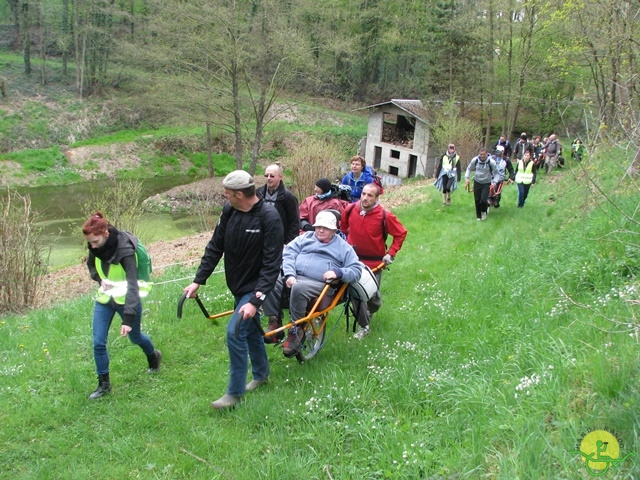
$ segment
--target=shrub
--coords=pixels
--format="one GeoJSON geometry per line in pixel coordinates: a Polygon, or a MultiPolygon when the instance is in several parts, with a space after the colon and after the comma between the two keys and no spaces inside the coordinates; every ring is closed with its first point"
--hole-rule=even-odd
{"type": "Polygon", "coordinates": [[[11,311],[17,312],[33,306],[40,286],[39,278],[45,274],[50,252],[44,245],[41,229],[35,226],[39,214],[31,210],[31,201],[28,195],[23,196],[12,190],[8,190],[0,195],[0,313],[11,311]]]}
{"type": "Polygon", "coordinates": [[[141,234],[140,229],[141,218],[144,213],[143,201],[144,199],[143,182],[135,179],[116,180],[112,186],[108,186],[99,192],[92,192],[90,199],[83,207],[83,214],[86,219],[97,211],[102,212],[110,224],[121,230],[125,230],[133,233],[140,238],[141,234]]]}
{"type": "Polygon", "coordinates": [[[286,163],[286,167],[292,172],[293,182],[292,191],[301,200],[312,194],[315,183],[319,178],[326,177],[333,181],[335,180],[339,173],[339,163],[343,155],[340,149],[336,144],[325,139],[319,139],[310,137],[303,143],[293,148],[287,158],[286,163]]]}

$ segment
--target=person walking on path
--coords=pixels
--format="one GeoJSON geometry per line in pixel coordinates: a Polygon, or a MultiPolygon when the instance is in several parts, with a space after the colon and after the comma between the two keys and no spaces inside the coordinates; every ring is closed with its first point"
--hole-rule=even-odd
{"type": "Polygon", "coordinates": [[[227,325],[226,338],[230,362],[230,374],[226,393],[210,405],[215,409],[224,409],[232,407],[239,402],[246,391],[253,391],[268,381],[270,370],[264,342],[259,322],[260,318],[259,309],[278,278],[282,261],[283,239],[283,228],[281,219],[275,208],[256,195],[254,180],[247,172],[236,170],[227,175],[223,181],[224,195],[227,200],[212,237],[206,247],[193,283],[184,289],[185,295],[190,298],[194,297],[199,287],[205,284],[224,255],[225,276],[227,285],[234,297],[234,311],[227,325]],[[251,360],[252,380],[247,384],[248,356],[251,360]]]}
{"type": "Polygon", "coordinates": [[[435,175],[436,181],[435,185],[442,193],[443,201],[443,205],[451,206],[451,193],[457,189],[457,186],[461,179],[461,166],[460,157],[456,152],[454,144],[449,144],[447,151],[443,154],[438,163],[436,168],[435,175]]]}
{"type": "Polygon", "coordinates": [[[350,203],[332,196],[332,186],[331,181],[327,178],[321,178],[317,180],[314,189],[314,195],[308,197],[304,199],[299,208],[300,220],[300,228],[302,232],[313,231],[313,225],[319,212],[325,210],[332,209],[341,213],[350,203]]]}
{"type": "Polygon", "coordinates": [[[275,207],[281,218],[284,230],[284,244],[288,243],[293,239],[298,236],[300,227],[298,200],[296,196],[289,190],[284,185],[282,168],[276,164],[268,166],[265,170],[266,184],[256,190],[257,196],[275,207]]]}
{"type": "Polygon", "coordinates": [[[492,184],[495,192],[495,186],[499,180],[499,173],[495,162],[488,154],[486,148],[482,148],[479,152],[479,155],[473,158],[466,169],[465,178],[465,187],[469,187],[471,173],[474,172],[474,184],[473,189],[476,213],[477,220],[485,220],[487,216],[489,194],[492,184]]]}
{"type": "MultiPolygon", "coordinates": [[[[379,188],[375,185],[371,184],[364,187],[359,201],[349,206],[343,213],[340,223],[341,230],[347,235],[347,242],[352,245],[360,261],[370,268],[376,268],[382,261],[386,265],[390,265],[401,248],[407,235],[407,231],[394,214],[385,209],[379,203],[379,188]],[[388,250],[386,243],[389,235],[393,238],[392,242],[388,250]]],[[[366,303],[353,299],[359,330],[355,333],[354,338],[361,339],[370,333],[370,323],[371,315],[378,311],[382,304],[380,290],[382,271],[378,270],[375,274],[378,285],[378,292],[366,303]]]]}
{"type": "Polygon", "coordinates": [[[522,159],[525,151],[529,151],[533,159],[534,152],[534,146],[532,142],[528,140],[526,132],[523,132],[513,148],[514,152],[513,156],[514,160],[518,160],[522,159]]]}
{"type": "Polygon", "coordinates": [[[503,133],[493,147],[493,150],[495,150],[497,146],[502,146],[504,149],[504,156],[507,158],[511,158],[512,152],[512,147],[510,143],[506,138],[506,137],[503,133]]]}
{"type": "Polygon", "coordinates": [[[527,198],[531,186],[535,184],[536,174],[536,169],[531,154],[527,151],[522,159],[518,161],[515,171],[515,180],[518,190],[517,208],[522,208],[524,205],[527,198]]]}
{"type": "Polygon", "coordinates": [[[557,165],[558,159],[562,152],[562,147],[557,138],[555,134],[552,134],[544,145],[545,157],[545,161],[546,173],[550,173],[557,165]]]}
{"type": "Polygon", "coordinates": [[[90,400],[100,398],[111,391],[109,359],[107,348],[108,332],[116,312],[121,318],[120,336],[128,337],[131,342],[139,346],[147,357],[149,374],[159,372],[162,356],[161,352],[155,348],[150,338],[141,331],[142,305],[140,298],[148,293],[150,286],[144,282],[139,283],[136,250],[138,246],[138,239],[128,232],[121,231],[110,225],[101,212],[97,212],[85,222],[82,230],[88,246],[87,266],[92,279],[100,285],[93,312],[93,348],[99,387],[89,395],[90,400]]]}
{"type": "Polygon", "coordinates": [[[356,156],[352,157],[350,163],[351,167],[351,171],[344,176],[341,182],[342,184],[347,185],[351,188],[351,201],[356,202],[360,198],[362,190],[364,186],[373,182],[374,180],[371,174],[367,168],[365,158],[357,154],[356,156]]]}
{"type": "Polygon", "coordinates": [[[497,209],[500,207],[501,193],[505,180],[509,183],[513,183],[515,175],[512,163],[510,159],[503,156],[503,147],[497,146],[493,158],[496,164],[499,175],[499,180],[496,184],[494,190],[490,189],[489,205],[497,209]],[[507,177],[507,172],[508,174],[508,180],[507,177]]]}

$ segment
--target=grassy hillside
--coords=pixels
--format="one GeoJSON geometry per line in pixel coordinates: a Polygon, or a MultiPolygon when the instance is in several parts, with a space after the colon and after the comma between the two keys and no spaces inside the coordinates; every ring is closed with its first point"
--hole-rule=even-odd
{"type": "MultiPolygon", "coordinates": [[[[25,76],[20,67],[22,60],[20,55],[0,50],[0,75],[6,84],[8,96],[0,98],[0,187],[59,185],[109,178],[143,178],[182,174],[202,178],[208,175],[205,126],[193,123],[193,119],[180,117],[173,109],[160,110],[128,91],[120,89],[105,90],[103,94],[80,99],[74,89],[72,78],[62,79],[60,63],[52,62],[48,65],[56,74],[43,86],[37,75],[25,76]]],[[[281,159],[293,146],[305,143],[309,137],[332,139],[347,160],[354,152],[359,141],[366,135],[367,117],[363,112],[355,113],[347,106],[328,100],[319,106],[320,99],[307,102],[281,97],[272,110],[275,117],[265,127],[260,158],[262,166],[281,159]]],[[[212,131],[213,159],[217,175],[223,175],[229,172],[228,165],[235,165],[234,138],[227,127],[214,127],[212,131]]],[[[242,125],[246,144],[245,161],[248,167],[254,125],[242,125]]],[[[224,124],[223,118],[216,121],[224,124]]]]}
{"type": "MultiPolygon", "coordinates": [[[[193,303],[186,304],[184,318],[176,320],[176,301],[194,273],[194,267],[168,270],[145,303],[144,327],[164,354],[164,368],[158,376],[148,376],[142,352],[112,332],[110,340],[113,392],[97,402],[86,399],[95,386],[91,341],[91,298],[86,297],[23,316],[0,319],[0,461],[3,478],[284,479],[478,478],[523,479],[592,478],[576,450],[591,431],[604,430],[616,436],[620,456],[640,450],[637,275],[640,263],[633,224],[620,214],[637,208],[637,190],[625,181],[618,153],[599,159],[539,178],[524,209],[515,209],[515,186],[505,186],[503,206],[482,223],[475,220],[472,196],[460,189],[453,196],[453,206],[444,208],[433,186],[415,185],[400,193],[385,193],[387,203],[396,195],[419,200],[394,209],[409,231],[406,243],[382,281],[384,307],[373,319],[372,334],[359,342],[345,332],[343,317],[339,321],[318,357],[304,364],[283,357],[279,348],[268,348],[272,371],[271,384],[246,396],[242,406],[230,412],[213,412],[208,405],[225,391],[228,365],[223,326],[203,318],[193,303]],[[623,210],[612,209],[585,179],[598,173],[598,184],[623,210]]],[[[230,298],[220,273],[201,292],[212,313],[227,308],[230,298]]],[[[640,478],[640,459],[629,458],[609,469],[604,478],[640,478]]]]}

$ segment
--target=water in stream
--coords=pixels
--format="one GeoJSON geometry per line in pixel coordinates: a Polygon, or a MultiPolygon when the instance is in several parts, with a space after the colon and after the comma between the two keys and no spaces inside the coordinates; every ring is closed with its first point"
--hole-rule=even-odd
{"type": "MultiPolygon", "coordinates": [[[[38,225],[43,227],[45,238],[53,245],[49,264],[52,268],[56,268],[78,263],[85,254],[86,248],[81,230],[82,225],[85,220],[84,205],[99,191],[109,186],[109,180],[85,182],[63,186],[50,186],[15,189],[22,195],[29,194],[33,210],[40,214],[41,221],[38,225]]],[[[145,214],[143,223],[140,228],[139,236],[146,244],[165,239],[170,239],[197,233],[201,220],[187,214],[174,215],[168,214],[145,214]]],[[[192,182],[193,177],[175,175],[163,177],[155,177],[143,180],[144,199],[178,186],[192,182]]]]}

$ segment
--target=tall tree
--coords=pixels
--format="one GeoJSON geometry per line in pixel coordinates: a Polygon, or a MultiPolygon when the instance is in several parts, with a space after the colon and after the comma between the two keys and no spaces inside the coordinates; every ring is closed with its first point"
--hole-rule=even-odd
{"type": "Polygon", "coordinates": [[[205,125],[214,125],[233,134],[237,168],[243,168],[246,134],[250,128],[254,129],[251,144],[251,174],[255,168],[259,154],[264,126],[270,121],[276,99],[291,77],[301,71],[309,54],[304,37],[299,35],[287,22],[286,8],[291,7],[275,0],[244,2],[240,0],[225,2],[212,2],[205,0],[183,2],[174,0],[154,2],[151,28],[155,31],[153,48],[146,50],[146,56],[155,60],[156,69],[160,65],[164,73],[172,73],[170,77],[164,76],[158,91],[173,91],[164,98],[166,103],[190,115],[205,125]]]}

